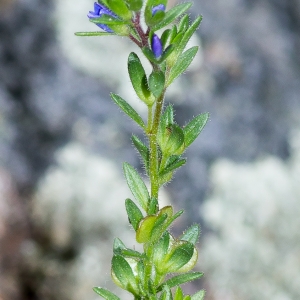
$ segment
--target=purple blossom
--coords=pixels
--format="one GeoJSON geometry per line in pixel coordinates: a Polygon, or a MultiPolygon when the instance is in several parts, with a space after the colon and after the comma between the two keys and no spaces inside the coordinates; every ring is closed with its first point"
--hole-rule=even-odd
{"type": "MultiPolygon", "coordinates": [[[[110,10],[105,6],[96,2],[94,4],[94,11],[89,11],[88,15],[87,15],[89,19],[92,19],[101,17],[102,15],[106,15],[111,16],[115,18],[117,18],[117,15],[116,15],[110,10]]],[[[108,32],[112,33],[113,32],[106,24],[96,23],[97,27],[98,26],[105,31],[108,32]]]]}
{"type": "Polygon", "coordinates": [[[153,16],[159,11],[165,11],[165,5],[163,4],[158,4],[160,5],[155,5],[157,6],[152,7],[152,16],[153,16]]]}
{"type": "Polygon", "coordinates": [[[162,55],[163,51],[163,48],[162,43],[159,37],[155,34],[153,34],[151,43],[151,47],[154,54],[156,58],[158,58],[162,55]]]}

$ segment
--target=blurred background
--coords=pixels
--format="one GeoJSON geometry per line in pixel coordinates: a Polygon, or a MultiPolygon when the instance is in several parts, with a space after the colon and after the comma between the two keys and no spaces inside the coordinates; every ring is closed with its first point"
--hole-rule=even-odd
{"type": "MultiPolygon", "coordinates": [[[[108,37],[75,37],[73,32],[98,30],[87,18],[86,13],[93,8],[93,1],[50,0],[0,0],[0,300],[95,300],[100,298],[90,289],[94,286],[110,287],[123,299],[132,299],[125,292],[114,287],[109,277],[113,237],[119,237],[130,247],[136,246],[133,232],[128,225],[123,202],[130,194],[122,175],[122,162],[126,161],[141,169],[139,160],[130,142],[131,133],[141,135],[138,129],[109,99],[110,90],[126,98],[143,116],[145,111],[134,95],[129,83],[126,67],[127,53],[139,50],[124,38],[108,37]]],[[[210,112],[210,120],[203,132],[187,153],[188,161],[162,193],[162,200],[186,212],[173,228],[174,234],[180,234],[190,223],[201,222],[202,234],[199,245],[200,260],[196,269],[205,272],[205,278],[184,286],[186,293],[192,293],[201,287],[207,290],[207,300],[300,300],[300,37],[300,0],[196,0],[191,11],[191,19],[200,14],[204,16],[202,24],[191,43],[200,45],[199,54],[187,73],[174,83],[167,95],[167,101],[175,104],[177,122],[182,126],[197,113],[210,112]]],[[[172,7],[178,1],[169,2],[172,7]]]]}

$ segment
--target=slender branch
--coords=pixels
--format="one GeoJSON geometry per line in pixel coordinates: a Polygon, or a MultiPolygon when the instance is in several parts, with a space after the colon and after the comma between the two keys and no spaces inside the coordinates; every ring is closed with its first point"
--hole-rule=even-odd
{"type": "Polygon", "coordinates": [[[131,40],[141,48],[143,47],[142,43],[136,39],[133,35],[130,34],[129,37],[131,40]]]}

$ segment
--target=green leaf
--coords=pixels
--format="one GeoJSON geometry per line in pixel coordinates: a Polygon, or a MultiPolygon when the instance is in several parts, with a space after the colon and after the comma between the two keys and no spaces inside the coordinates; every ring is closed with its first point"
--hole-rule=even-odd
{"type": "Polygon", "coordinates": [[[165,227],[166,225],[166,229],[167,228],[180,216],[182,215],[184,211],[182,210],[179,211],[167,220],[165,227]]]}
{"type": "Polygon", "coordinates": [[[140,60],[136,54],[132,52],[129,56],[128,59],[128,70],[131,82],[134,89],[139,98],[146,104],[151,106],[155,100],[155,99],[151,94],[149,90],[146,73],[142,65],[140,60]]]}
{"type": "Polygon", "coordinates": [[[161,236],[165,230],[165,222],[168,217],[169,216],[165,213],[161,214],[159,214],[156,219],[152,229],[151,236],[151,242],[156,242],[161,236]]]}
{"type": "Polygon", "coordinates": [[[182,39],[184,34],[181,32],[179,33],[178,33],[174,39],[171,40],[172,44],[176,44],[175,45],[180,43],[182,39]]]}
{"type": "Polygon", "coordinates": [[[149,204],[148,213],[147,211],[148,215],[155,214],[158,212],[158,207],[159,207],[158,203],[158,199],[154,197],[151,197],[149,204]]]}
{"type": "Polygon", "coordinates": [[[169,246],[170,242],[170,233],[167,231],[165,231],[162,236],[155,245],[155,250],[153,254],[153,261],[156,266],[160,265],[164,259],[168,251],[169,246]]]}
{"type": "Polygon", "coordinates": [[[155,25],[151,28],[154,31],[156,31],[168,25],[174,21],[175,19],[179,17],[187,11],[192,5],[192,3],[188,2],[180,4],[179,4],[174,7],[168,11],[167,11],[163,20],[159,23],[155,25]]]}
{"type": "Polygon", "coordinates": [[[167,80],[167,86],[168,86],[180,75],[186,70],[193,60],[198,50],[198,46],[194,46],[183,53],[181,54],[175,64],[171,69],[169,76],[167,80]]]}
{"type": "Polygon", "coordinates": [[[177,286],[175,293],[175,295],[174,300],[183,300],[183,292],[180,286],[177,286]]]}
{"type": "Polygon", "coordinates": [[[132,193],[135,198],[139,203],[146,212],[147,208],[149,199],[150,198],[148,190],[145,184],[140,176],[136,170],[129,164],[125,162],[123,165],[123,168],[126,180],[129,187],[132,193]]]}
{"type": "Polygon", "coordinates": [[[136,148],[141,156],[144,163],[145,168],[148,174],[149,170],[149,157],[150,153],[148,148],[137,136],[133,135],[132,138],[133,143],[136,148]]]}
{"type": "Polygon", "coordinates": [[[194,245],[188,242],[184,241],[185,242],[178,242],[178,243],[172,252],[165,265],[164,268],[166,268],[168,273],[176,272],[178,270],[189,262],[193,256],[194,252],[194,245]]]}
{"type": "Polygon", "coordinates": [[[124,289],[134,294],[138,293],[138,288],[136,280],[130,265],[129,264],[125,258],[119,255],[114,255],[112,259],[112,277],[115,283],[124,289]]]}
{"type": "Polygon", "coordinates": [[[164,89],[165,83],[165,76],[163,72],[161,71],[154,71],[150,74],[149,79],[149,86],[150,90],[155,97],[158,98],[162,93],[164,89]]]}
{"type": "Polygon", "coordinates": [[[118,95],[111,93],[111,97],[114,101],[123,111],[124,112],[139,125],[144,129],[145,129],[145,125],[143,120],[139,115],[132,107],[130,104],[118,95]]]}
{"type": "Polygon", "coordinates": [[[141,220],[143,219],[143,215],[142,213],[135,203],[130,199],[126,199],[125,201],[125,205],[128,216],[129,221],[133,227],[135,231],[138,229],[138,225],[141,220]]]}
{"type": "Polygon", "coordinates": [[[124,1],[125,0],[105,0],[106,7],[107,6],[116,14],[123,19],[128,20],[130,20],[132,16],[131,12],[130,11],[124,1]]]}
{"type": "Polygon", "coordinates": [[[200,234],[200,228],[198,224],[193,224],[195,225],[190,226],[183,234],[180,238],[180,240],[184,240],[189,242],[193,244],[194,245],[196,244],[199,238],[200,234]]]}
{"type": "Polygon", "coordinates": [[[198,28],[199,27],[202,20],[202,16],[198,16],[191,25],[186,31],[183,36],[180,43],[177,48],[176,53],[177,51],[177,55],[179,55],[182,53],[186,46],[188,42],[194,33],[198,28]]]}
{"type": "Polygon", "coordinates": [[[205,290],[200,290],[191,297],[191,300],[203,300],[205,295],[205,290]]]}
{"type": "Polygon", "coordinates": [[[103,297],[104,299],[109,300],[120,300],[120,298],[118,297],[113,293],[106,289],[99,287],[95,287],[93,288],[94,292],[95,292],[99,295],[103,297]]]}
{"type": "Polygon", "coordinates": [[[191,296],[189,295],[185,295],[183,299],[184,300],[191,300],[191,296]]]}
{"type": "Polygon", "coordinates": [[[124,257],[137,258],[144,258],[144,254],[141,254],[140,252],[130,249],[129,249],[125,248],[127,249],[123,249],[120,251],[120,255],[124,257]]]}
{"type": "Polygon", "coordinates": [[[117,34],[113,33],[112,33],[100,31],[96,31],[94,32],[76,32],[75,35],[78,36],[110,36],[114,35],[113,36],[117,34]]]}
{"type": "Polygon", "coordinates": [[[138,231],[137,229],[136,236],[136,241],[139,243],[145,243],[150,241],[152,234],[153,227],[155,223],[157,217],[155,215],[151,215],[146,217],[139,223],[138,231]]]}
{"type": "Polygon", "coordinates": [[[165,134],[166,128],[174,123],[174,113],[172,105],[168,105],[167,107],[161,116],[161,117],[158,130],[157,139],[157,140],[159,144],[164,144],[166,143],[166,139],[165,134]]]}
{"type": "Polygon", "coordinates": [[[142,8],[143,2],[142,0],[125,0],[126,4],[127,3],[129,10],[134,11],[138,11],[142,8]]]}
{"type": "Polygon", "coordinates": [[[159,299],[160,300],[171,300],[173,299],[172,294],[170,288],[171,287],[165,286],[164,287],[164,288],[159,299]]]}
{"type": "Polygon", "coordinates": [[[113,250],[114,254],[119,254],[119,253],[122,249],[126,249],[126,247],[122,241],[118,238],[116,238],[114,239],[113,250]]]}
{"type": "Polygon", "coordinates": [[[159,133],[157,141],[163,154],[167,157],[171,155],[177,154],[181,154],[183,152],[184,148],[184,134],[182,128],[176,124],[170,124],[172,125],[168,125],[162,133],[162,135],[160,131],[159,133]]]}
{"type": "Polygon", "coordinates": [[[108,15],[103,14],[101,17],[97,18],[92,18],[90,20],[89,18],[90,22],[98,24],[115,25],[125,25],[130,23],[127,21],[118,19],[108,15]]]}
{"type": "Polygon", "coordinates": [[[183,129],[184,133],[184,137],[185,147],[186,148],[191,145],[201,132],[204,127],[206,124],[209,118],[209,114],[208,113],[204,113],[202,114],[201,114],[192,119],[183,129]]]}
{"type": "Polygon", "coordinates": [[[151,62],[156,64],[157,62],[157,60],[151,49],[148,47],[146,46],[142,48],[142,51],[146,58],[151,62]]]}
{"type": "Polygon", "coordinates": [[[170,45],[166,48],[161,56],[158,61],[159,64],[162,64],[173,52],[176,48],[175,45],[172,44],[170,45]]]}
{"type": "Polygon", "coordinates": [[[159,172],[159,176],[163,176],[179,168],[185,164],[187,160],[185,159],[179,159],[172,162],[173,163],[167,164],[167,165],[164,169],[159,172]]]}
{"type": "Polygon", "coordinates": [[[192,273],[187,273],[178,275],[171,278],[167,280],[161,285],[157,288],[157,290],[158,292],[162,290],[165,285],[167,285],[171,288],[175,286],[178,286],[185,283],[198,279],[203,276],[203,273],[199,272],[190,272],[192,273]]]}
{"type": "Polygon", "coordinates": [[[164,48],[165,48],[168,42],[170,34],[171,34],[171,30],[170,29],[166,29],[162,34],[160,39],[162,43],[163,47],[164,48]]]}
{"type": "Polygon", "coordinates": [[[173,40],[177,35],[177,29],[176,25],[172,25],[174,26],[172,27],[169,39],[169,40],[171,44],[173,40]]]}
{"type": "Polygon", "coordinates": [[[183,32],[183,33],[188,29],[189,25],[189,17],[186,13],[181,19],[177,26],[178,32],[183,32]]]}

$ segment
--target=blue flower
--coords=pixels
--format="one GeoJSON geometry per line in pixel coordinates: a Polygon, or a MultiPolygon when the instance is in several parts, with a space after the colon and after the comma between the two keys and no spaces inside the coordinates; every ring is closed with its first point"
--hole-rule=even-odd
{"type": "MultiPolygon", "coordinates": [[[[117,15],[116,15],[110,10],[105,6],[101,4],[95,2],[94,5],[94,11],[89,11],[88,15],[87,15],[89,19],[92,19],[101,17],[102,15],[106,15],[111,16],[115,18],[117,18],[117,15]]],[[[96,23],[97,27],[98,26],[105,31],[108,32],[112,33],[113,32],[106,24],[96,23]]]]}
{"type": "Polygon", "coordinates": [[[157,6],[152,7],[152,16],[153,16],[159,11],[165,11],[165,5],[163,4],[158,4],[160,5],[155,5],[157,6]]]}
{"type": "Polygon", "coordinates": [[[154,54],[156,58],[158,58],[162,55],[163,51],[163,48],[162,43],[159,37],[155,34],[153,34],[151,43],[151,47],[154,54]]]}

